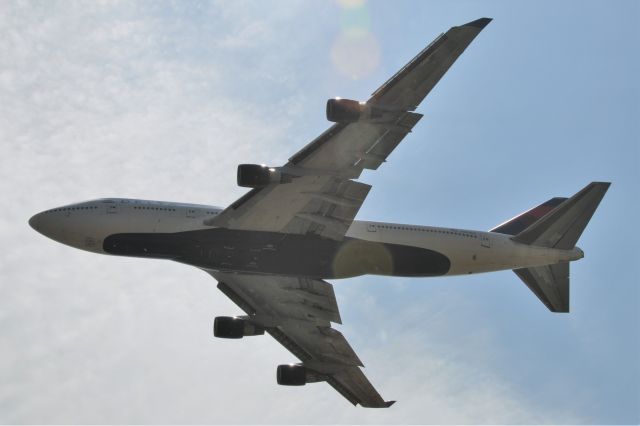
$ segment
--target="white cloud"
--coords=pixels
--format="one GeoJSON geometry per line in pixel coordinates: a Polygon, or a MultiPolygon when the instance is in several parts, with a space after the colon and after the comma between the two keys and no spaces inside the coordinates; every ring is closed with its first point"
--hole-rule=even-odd
{"type": "MultiPolygon", "coordinates": [[[[6,198],[0,218],[0,233],[7,249],[0,260],[0,383],[0,422],[103,423],[297,423],[370,422],[409,423],[542,422],[546,421],[494,371],[484,371],[450,356],[420,324],[402,329],[424,315],[413,310],[398,315],[369,295],[362,323],[343,326],[368,366],[367,373],[383,395],[401,400],[390,410],[373,411],[353,408],[325,384],[290,389],[275,385],[275,365],[295,359],[270,338],[248,338],[238,342],[211,340],[212,316],[239,312],[202,272],[174,263],[95,256],[47,241],[26,226],[29,215],[45,208],[100,196],[124,196],[198,202],[229,203],[243,192],[232,184],[235,164],[270,158],[286,159],[291,152],[291,128],[304,111],[294,108],[304,97],[294,74],[275,74],[267,77],[292,89],[272,106],[259,102],[260,94],[242,95],[242,82],[263,81],[265,69],[305,49],[290,42],[285,51],[273,48],[291,36],[283,24],[304,8],[292,2],[254,9],[255,3],[216,3],[191,11],[191,5],[156,10],[129,3],[4,3],[0,18],[0,137],[2,146],[0,191],[6,198]],[[364,342],[365,320],[382,331],[380,341],[364,342]],[[226,63],[237,56],[255,57],[255,67],[226,63]],[[222,56],[220,63],[193,53],[199,49],[222,56]],[[201,13],[210,21],[191,28],[192,17],[201,13]],[[274,109],[285,111],[274,117],[274,109]]],[[[362,292],[341,291],[343,310],[356,309],[362,292]]],[[[473,346],[479,357],[490,356],[488,336],[480,336],[473,346]]],[[[421,307],[424,311],[438,312],[437,306],[421,307]]]]}

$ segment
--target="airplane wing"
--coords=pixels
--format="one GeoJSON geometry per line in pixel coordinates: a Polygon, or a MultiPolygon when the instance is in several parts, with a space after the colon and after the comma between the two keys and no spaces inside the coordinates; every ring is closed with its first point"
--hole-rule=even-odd
{"type": "Polygon", "coordinates": [[[204,221],[207,225],[224,227],[232,229],[265,231],[300,234],[314,234],[338,240],[342,239],[370,190],[370,186],[353,180],[359,177],[364,169],[377,169],[423,116],[413,111],[470,43],[492,19],[482,18],[461,26],[454,27],[438,37],[405,66],[374,92],[372,96],[362,107],[376,108],[385,118],[381,120],[360,120],[353,122],[340,122],[335,124],[293,156],[279,170],[292,177],[287,183],[273,183],[251,190],[214,218],[204,221]]]}
{"type": "Polygon", "coordinates": [[[332,285],[322,280],[294,277],[240,274],[208,271],[219,282],[218,288],[243,310],[248,314],[247,320],[265,330],[300,360],[306,371],[306,376],[313,382],[325,381],[329,384],[354,405],[359,404],[364,407],[388,407],[395,401],[384,401],[362,372],[362,363],[342,334],[331,326],[331,322],[341,323],[340,316],[332,285]]]}

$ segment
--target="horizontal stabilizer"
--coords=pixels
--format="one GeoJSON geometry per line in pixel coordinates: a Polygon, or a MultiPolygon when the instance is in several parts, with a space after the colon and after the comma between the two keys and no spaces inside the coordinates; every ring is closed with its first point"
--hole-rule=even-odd
{"type": "Polygon", "coordinates": [[[559,263],[557,264],[547,265],[538,267],[515,269],[514,271],[537,297],[545,304],[550,311],[565,313],[569,312],[570,289],[569,270],[569,263],[559,263]]]}
{"type": "Polygon", "coordinates": [[[511,239],[521,243],[545,247],[569,250],[573,248],[595,211],[610,185],[608,182],[592,182],[576,194],[559,205],[550,212],[516,235],[511,239]]]}

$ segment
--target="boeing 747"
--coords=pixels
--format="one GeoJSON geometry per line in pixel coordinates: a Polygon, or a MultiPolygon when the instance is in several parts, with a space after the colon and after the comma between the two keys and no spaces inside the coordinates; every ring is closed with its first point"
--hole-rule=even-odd
{"type": "Polygon", "coordinates": [[[583,258],[583,252],[575,245],[610,184],[594,181],[570,198],[554,198],[486,232],[473,230],[354,220],[372,186],[357,181],[364,169],[377,170],[422,117],[415,109],[491,19],[481,18],[444,32],[363,102],[344,99],[329,99],[326,110],[328,120],[335,123],[279,167],[245,164],[237,166],[237,184],[252,189],[225,209],[206,205],[115,198],[93,200],[47,210],[33,216],[28,223],[38,232],[58,242],[95,253],[171,260],[198,267],[218,281],[218,288],[246,313],[242,316],[214,318],[213,332],[216,337],[235,339],[268,333],[290,351],[300,362],[277,366],[277,382],[282,385],[302,385],[312,382],[326,382],[353,404],[365,407],[389,407],[395,401],[385,401],[361,371],[363,364],[340,331],[331,326],[342,322],[332,285],[326,281],[368,274],[404,277],[434,277],[471,274],[512,269],[551,312],[569,312],[569,262],[583,258]]]}

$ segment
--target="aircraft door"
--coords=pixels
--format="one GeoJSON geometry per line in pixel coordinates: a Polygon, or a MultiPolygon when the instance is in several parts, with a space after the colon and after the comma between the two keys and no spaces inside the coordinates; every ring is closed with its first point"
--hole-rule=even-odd
{"type": "Polygon", "coordinates": [[[118,210],[117,205],[115,202],[111,201],[106,203],[106,213],[109,214],[116,214],[118,210]]]}
{"type": "Polygon", "coordinates": [[[480,243],[482,247],[489,248],[491,247],[490,243],[490,239],[488,236],[484,235],[480,235],[480,243]]]}

